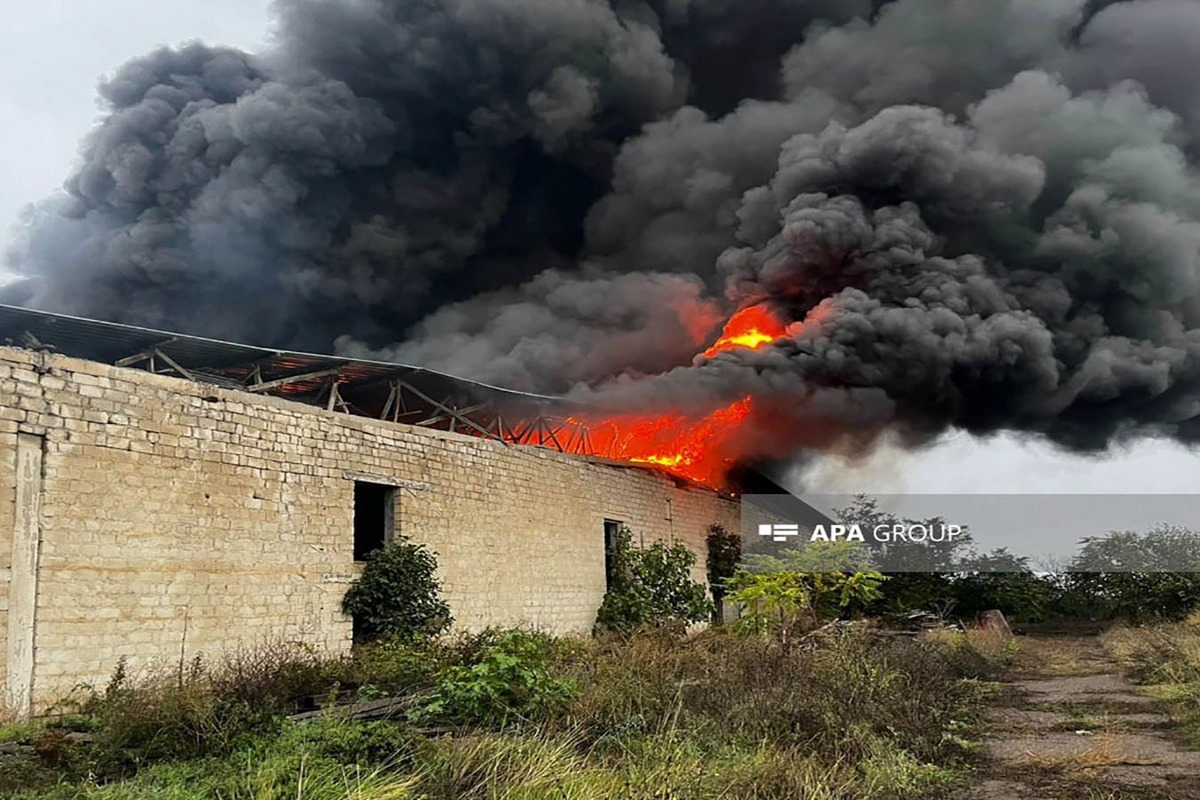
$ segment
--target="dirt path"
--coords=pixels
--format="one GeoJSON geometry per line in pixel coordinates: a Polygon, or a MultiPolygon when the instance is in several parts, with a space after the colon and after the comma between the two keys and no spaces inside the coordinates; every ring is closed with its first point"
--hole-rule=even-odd
{"type": "Polygon", "coordinates": [[[1200,753],[1186,750],[1172,739],[1171,720],[1125,679],[1096,637],[1039,637],[1022,639],[1022,666],[1017,679],[1008,685],[996,706],[989,711],[990,731],[985,743],[987,763],[961,800],[1200,800],[1200,753]]]}

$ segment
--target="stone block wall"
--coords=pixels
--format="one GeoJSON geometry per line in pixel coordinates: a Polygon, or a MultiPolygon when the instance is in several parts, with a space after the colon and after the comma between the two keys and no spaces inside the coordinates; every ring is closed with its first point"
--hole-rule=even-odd
{"type": "Polygon", "coordinates": [[[705,528],[715,521],[737,529],[737,503],[648,470],[333,412],[275,398],[49,354],[0,347],[0,672],[11,709],[43,708],[81,683],[104,684],[121,658],[135,671],[272,640],[300,641],[334,653],[350,647],[351,623],[340,611],[340,599],[359,568],[353,557],[354,481],[394,486],[394,530],[436,550],[448,600],[459,624],[467,628],[524,623],[560,632],[589,630],[605,589],[603,520],[622,520],[645,540],[678,538],[698,553],[695,576],[703,581],[705,528]]]}

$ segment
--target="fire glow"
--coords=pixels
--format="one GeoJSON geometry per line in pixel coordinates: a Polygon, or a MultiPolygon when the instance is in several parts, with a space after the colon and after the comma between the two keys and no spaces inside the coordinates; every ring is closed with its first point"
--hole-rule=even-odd
{"type": "Polygon", "coordinates": [[[735,313],[725,325],[721,335],[715,343],[704,351],[704,357],[713,357],[719,353],[736,348],[760,349],[786,334],[785,327],[761,304],[744,308],[735,313]]]}
{"type": "MultiPolygon", "coordinates": [[[[561,448],[575,453],[656,466],[702,485],[720,489],[740,450],[739,435],[756,410],[751,397],[744,397],[697,419],[677,413],[611,416],[601,418],[573,417],[566,421],[575,432],[561,448]]],[[[786,328],[763,306],[750,306],[740,310],[729,319],[715,343],[702,352],[703,357],[710,358],[737,348],[759,350],[786,334],[786,328]]],[[[521,441],[527,444],[544,444],[528,434],[521,441]]]]}

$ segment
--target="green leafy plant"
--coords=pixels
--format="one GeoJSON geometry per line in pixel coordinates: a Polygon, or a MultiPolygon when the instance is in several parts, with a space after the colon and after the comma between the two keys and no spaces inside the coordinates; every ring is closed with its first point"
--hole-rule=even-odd
{"type": "Polygon", "coordinates": [[[705,587],[691,578],[691,569],[695,562],[694,554],[684,544],[656,542],[645,548],[633,547],[630,529],[623,526],[616,535],[612,550],[612,574],[610,586],[597,615],[597,625],[608,630],[625,632],[644,626],[682,626],[708,620],[712,609],[705,587]]]}
{"type": "Polygon", "coordinates": [[[799,632],[840,615],[848,609],[860,608],[881,597],[880,587],[886,578],[876,571],[842,572],[805,572],[784,568],[785,560],[776,564],[777,568],[764,572],[739,571],[728,583],[731,593],[730,598],[745,610],[737,626],[742,631],[776,635],[783,641],[790,641],[799,632]]]}
{"type": "Polygon", "coordinates": [[[448,666],[441,674],[431,697],[414,707],[410,717],[415,723],[437,720],[502,727],[510,722],[535,719],[566,706],[575,692],[575,684],[567,679],[554,677],[547,668],[548,657],[544,639],[518,630],[505,632],[483,650],[475,663],[448,666]]]}
{"type": "Polygon", "coordinates": [[[764,633],[775,632],[785,639],[791,638],[797,628],[807,624],[809,596],[801,575],[794,572],[783,571],[764,573],[739,572],[730,582],[731,599],[744,609],[743,616],[737,621],[736,628],[744,632],[764,633]]]}
{"type": "Polygon", "coordinates": [[[440,596],[441,585],[436,576],[437,564],[436,555],[424,546],[402,539],[368,555],[363,574],[348,590],[343,600],[343,611],[353,617],[356,640],[370,640],[385,635],[404,641],[438,634],[453,622],[449,607],[440,596]]]}

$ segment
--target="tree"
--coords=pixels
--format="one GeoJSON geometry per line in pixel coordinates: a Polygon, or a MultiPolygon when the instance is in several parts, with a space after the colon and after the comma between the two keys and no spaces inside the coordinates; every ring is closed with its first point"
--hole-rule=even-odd
{"type": "Polygon", "coordinates": [[[1200,604],[1200,533],[1189,528],[1162,524],[1142,533],[1131,531],[1114,531],[1104,536],[1084,538],[1080,551],[1070,564],[1067,582],[1070,591],[1087,599],[1095,612],[1104,617],[1122,617],[1136,621],[1147,619],[1181,619],[1200,604]]]}
{"type": "MultiPolygon", "coordinates": [[[[893,545],[878,545],[872,548],[883,573],[889,578],[887,589],[874,604],[875,613],[898,613],[918,609],[945,608],[954,604],[951,582],[952,567],[957,560],[957,546],[940,545],[929,551],[920,551],[913,548],[901,549],[893,545]]],[[[911,525],[919,521],[910,519],[902,519],[894,514],[880,510],[875,499],[864,495],[857,495],[850,506],[836,510],[836,515],[844,524],[856,524],[866,531],[873,531],[879,526],[911,525]]],[[[922,523],[935,524],[941,520],[926,520],[922,523]]]]}

